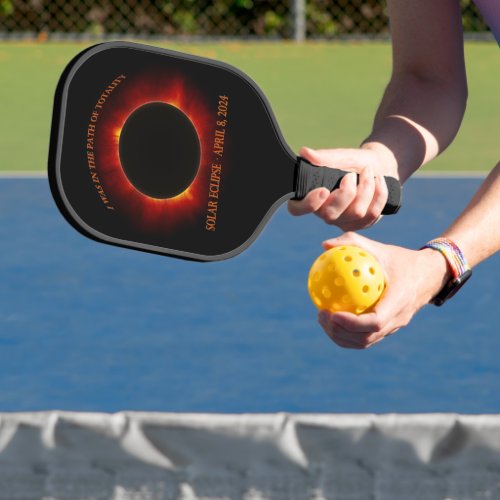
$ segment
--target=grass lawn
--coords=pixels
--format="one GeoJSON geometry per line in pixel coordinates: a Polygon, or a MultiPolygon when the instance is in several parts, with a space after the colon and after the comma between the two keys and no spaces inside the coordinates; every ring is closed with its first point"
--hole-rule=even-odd
{"type": "MultiPolygon", "coordinates": [[[[174,49],[223,60],[240,68],[256,80],[269,98],[287,141],[296,151],[302,144],[314,147],[355,147],[369,133],[371,121],[390,73],[391,63],[389,43],[308,43],[300,46],[290,43],[224,43],[163,44],[174,49]]],[[[0,87],[2,94],[0,104],[0,170],[43,171],[46,167],[53,94],[59,76],[66,63],[78,52],[87,46],[82,43],[5,43],[0,44],[0,87]]],[[[497,85],[500,80],[500,63],[497,46],[493,43],[471,43],[465,45],[469,79],[469,104],[462,128],[453,145],[439,158],[427,166],[425,170],[489,170],[500,157],[497,143],[500,126],[500,114],[497,85]]]]}

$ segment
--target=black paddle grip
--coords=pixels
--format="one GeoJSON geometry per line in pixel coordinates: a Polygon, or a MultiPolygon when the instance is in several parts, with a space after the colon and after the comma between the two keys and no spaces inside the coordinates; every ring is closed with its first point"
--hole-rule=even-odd
{"type": "MultiPolygon", "coordinates": [[[[346,174],[351,173],[339,169],[322,166],[315,166],[303,158],[299,157],[296,167],[295,194],[294,200],[302,200],[311,190],[321,187],[325,187],[331,191],[338,188],[342,179],[346,174]]],[[[388,200],[382,212],[385,215],[393,214],[397,213],[401,205],[402,191],[401,185],[396,178],[384,176],[388,190],[388,200]]],[[[357,175],[357,182],[359,182],[359,175],[357,175]]]]}

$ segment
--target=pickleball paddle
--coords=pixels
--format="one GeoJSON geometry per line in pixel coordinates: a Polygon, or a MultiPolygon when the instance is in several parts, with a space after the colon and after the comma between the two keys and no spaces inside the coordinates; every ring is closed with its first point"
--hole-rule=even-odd
{"type": "MultiPolygon", "coordinates": [[[[252,243],[276,209],[287,200],[303,198],[311,190],[322,186],[334,191],[347,171],[312,165],[304,159],[295,155],[283,138],[269,104],[263,93],[249,77],[228,64],[200,57],[129,42],[109,42],[93,46],[77,55],[69,64],[60,79],[55,96],[49,159],[49,177],[52,193],[60,210],[69,222],[82,233],[101,242],[183,258],[205,261],[219,260],[237,255],[252,243]]],[[[390,194],[383,214],[397,213],[401,198],[401,186],[395,178],[385,177],[390,194]]]]}

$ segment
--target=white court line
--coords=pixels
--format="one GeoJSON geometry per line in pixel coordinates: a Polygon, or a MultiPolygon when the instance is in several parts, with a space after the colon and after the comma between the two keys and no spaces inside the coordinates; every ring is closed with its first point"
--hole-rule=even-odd
{"type": "MultiPolygon", "coordinates": [[[[436,179],[471,178],[484,178],[488,175],[488,171],[426,171],[415,173],[411,178],[421,178],[425,179],[430,178],[436,179]]],[[[44,171],[0,171],[0,179],[33,179],[46,178],[48,174],[44,171]]]]}
{"type": "Polygon", "coordinates": [[[420,178],[427,179],[432,178],[436,179],[471,178],[484,178],[488,175],[489,171],[425,171],[421,172],[417,172],[411,177],[416,178],[420,178]]]}
{"type": "Polygon", "coordinates": [[[5,179],[31,179],[46,178],[48,174],[44,171],[0,171],[0,178],[5,179]]]}

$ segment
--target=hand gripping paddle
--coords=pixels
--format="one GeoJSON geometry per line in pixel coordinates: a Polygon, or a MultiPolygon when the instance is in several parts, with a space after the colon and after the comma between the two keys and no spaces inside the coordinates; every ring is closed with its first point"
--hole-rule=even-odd
{"type": "MultiPolygon", "coordinates": [[[[101,242],[183,258],[206,261],[219,260],[237,255],[252,243],[275,210],[288,199],[302,199],[310,190],[323,186],[331,190],[336,189],[346,172],[334,168],[318,167],[295,155],[284,140],[265,96],[252,80],[236,68],[223,63],[195,56],[128,42],[108,42],[91,47],[74,58],[63,73],[56,90],[49,157],[49,179],[53,195],[61,212],[74,227],[84,234],[101,242]]],[[[396,213],[400,205],[401,189],[397,179],[385,177],[390,194],[383,214],[396,213]]]]}

